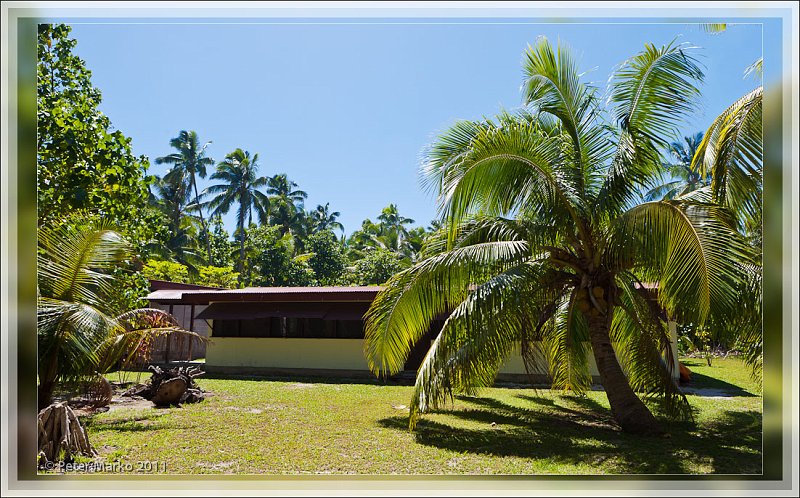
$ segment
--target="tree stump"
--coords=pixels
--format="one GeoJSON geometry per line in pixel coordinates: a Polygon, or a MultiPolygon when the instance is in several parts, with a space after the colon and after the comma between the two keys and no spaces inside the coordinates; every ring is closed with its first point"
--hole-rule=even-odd
{"type": "Polygon", "coordinates": [[[98,455],[89,442],[87,434],[73,411],[66,402],[59,402],[44,408],[38,415],[38,432],[39,456],[44,462],[67,461],[73,461],[75,454],[90,457],[98,455]]]}
{"type": "Polygon", "coordinates": [[[180,403],[181,399],[187,388],[187,381],[181,377],[175,377],[161,382],[158,387],[151,400],[156,406],[167,406],[180,403]]]}
{"type": "Polygon", "coordinates": [[[152,401],[155,405],[160,407],[201,401],[205,398],[205,394],[194,382],[194,378],[205,373],[194,367],[178,367],[164,370],[157,366],[152,365],[148,368],[152,373],[150,381],[147,385],[135,386],[125,392],[122,396],[139,396],[152,401]]]}

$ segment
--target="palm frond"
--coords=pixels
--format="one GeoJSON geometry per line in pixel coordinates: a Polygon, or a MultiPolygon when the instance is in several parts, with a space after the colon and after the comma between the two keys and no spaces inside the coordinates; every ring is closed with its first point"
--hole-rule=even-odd
{"type": "Polygon", "coordinates": [[[660,402],[665,412],[671,416],[686,419],[691,418],[691,408],[685,395],[675,381],[674,366],[671,360],[675,355],[665,323],[659,320],[657,305],[647,300],[636,287],[638,281],[623,272],[618,276],[617,283],[620,290],[620,304],[616,307],[610,335],[619,359],[628,377],[631,388],[647,397],[655,399],[660,402]]]}
{"type": "Polygon", "coordinates": [[[644,51],[622,63],[612,75],[608,100],[613,107],[613,113],[620,130],[617,141],[617,153],[608,171],[605,183],[598,197],[603,209],[619,210],[632,200],[636,189],[659,171],[659,149],[667,145],[663,137],[675,136],[678,127],[689,114],[695,110],[700,92],[695,83],[703,80],[703,73],[696,60],[689,51],[695,47],[674,42],[660,48],[648,44],[644,51]]]}
{"type": "Polygon", "coordinates": [[[710,174],[712,178],[711,188],[715,201],[727,206],[744,217],[753,219],[760,216],[763,167],[763,130],[762,125],[763,87],[759,87],[738,100],[715,119],[707,131],[694,156],[691,167],[703,176],[710,174]]]}
{"type": "Polygon", "coordinates": [[[739,300],[737,289],[744,275],[735,262],[748,260],[753,256],[741,237],[732,226],[732,220],[725,210],[713,204],[696,204],[683,201],[661,201],[641,204],[625,213],[613,228],[609,250],[606,255],[608,264],[619,270],[633,269],[649,281],[658,283],[659,301],[672,317],[681,317],[690,322],[702,323],[711,315],[719,316],[736,312],[739,300]]]}
{"type": "Polygon", "coordinates": [[[378,374],[393,374],[401,371],[412,346],[426,333],[432,320],[448,313],[466,297],[470,285],[481,283],[494,274],[529,257],[528,244],[522,241],[503,241],[476,244],[439,254],[393,276],[376,298],[365,316],[365,353],[370,370],[378,374]]]}
{"type": "Polygon", "coordinates": [[[453,392],[476,393],[479,388],[491,385],[502,363],[518,346],[525,336],[526,330],[559,295],[550,288],[543,289],[535,284],[548,268],[540,264],[525,262],[507,269],[474,288],[450,314],[419,368],[410,409],[409,427],[413,429],[422,413],[440,406],[453,392]]]}
{"type": "Polygon", "coordinates": [[[569,390],[580,395],[590,389],[592,380],[589,368],[589,356],[591,352],[589,340],[588,327],[584,315],[576,308],[575,297],[578,290],[574,288],[572,293],[563,297],[558,304],[557,311],[541,335],[543,353],[547,362],[553,389],[569,390]]]}

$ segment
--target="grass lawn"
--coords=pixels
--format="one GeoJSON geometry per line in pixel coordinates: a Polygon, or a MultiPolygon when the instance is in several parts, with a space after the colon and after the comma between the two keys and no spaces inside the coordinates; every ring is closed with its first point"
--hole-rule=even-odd
{"type": "Polygon", "coordinates": [[[690,388],[717,396],[690,394],[689,399],[696,412],[694,422],[665,423],[671,436],[663,438],[629,436],[618,431],[612,423],[605,393],[594,391],[584,398],[543,390],[504,388],[485,389],[479,397],[457,397],[453,405],[424,417],[413,434],[407,430],[407,415],[412,387],[314,379],[266,380],[198,379],[201,387],[215,394],[204,402],[166,409],[117,409],[83,418],[101,461],[131,463],[142,461],[159,462],[171,474],[669,474],[761,474],[762,398],[739,359],[716,359],[709,368],[703,359],[683,360],[695,374],[690,388]]]}

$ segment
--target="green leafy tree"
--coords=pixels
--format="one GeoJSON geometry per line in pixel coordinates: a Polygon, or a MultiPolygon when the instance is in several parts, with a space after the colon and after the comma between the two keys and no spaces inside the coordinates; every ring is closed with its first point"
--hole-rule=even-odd
{"type": "Polygon", "coordinates": [[[147,206],[148,193],[145,174],[149,161],[143,156],[135,157],[131,150],[131,140],[118,131],[111,132],[111,121],[98,108],[101,102],[101,92],[91,84],[91,74],[84,62],[72,52],[78,41],[69,37],[71,27],[61,24],[38,24],[37,105],[37,197],[38,221],[40,226],[55,223],[62,215],[80,210],[100,216],[124,232],[133,243],[138,244],[153,237],[154,216],[147,206]]]}
{"type": "MultiPolygon", "coordinates": [[[[206,157],[205,150],[211,142],[207,142],[201,146],[196,132],[182,130],[177,137],[170,140],[170,145],[178,151],[156,159],[156,164],[169,164],[173,166],[163,179],[172,184],[180,184],[188,194],[195,193],[190,207],[198,212],[202,229],[202,233],[206,242],[207,260],[211,261],[211,252],[210,241],[207,235],[208,229],[204,219],[202,206],[200,202],[196,179],[198,176],[205,179],[207,172],[207,167],[213,165],[213,159],[206,157]]],[[[182,200],[186,199],[185,195],[182,200]]]]}
{"type": "Polygon", "coordinates": [[[196,283],[200,285],[229,289],[238,287],[239,273],[235,272],[232,267],[203,266],[199,268],[199,276],[196,283]]]}
{"type": "Polygon", "coordinates": [[[739,313],[739,287],[745,276],[737,263],[752,257],[739,234],[730,225],[726,209],[713,204],[685,201],[656,201],[637,204],[640,190],[658,173],[666,136],[674,136],[683,119],[696,108],[697,83],[703,76],[688,46],[671,43],[660,48],[650,45],[618,67],[609,83],[607,115],[595,88],[583,82],[569,50],[541,38],[524,53],[524,110],[477,122],[459,121],[429,148],[424,170],[448,225],[441,252],[392,277],[366,315],[365,353],[371,369],[379,375],[400,372],[412,346],[426,333],[432,320],[444,312],[449,316],[419,370],[411,404],[410,424],[412,429],[421,414],[442,404],[453,390],[471,393],[492,383],[503,361],[520,345],[527,365],[547,367],[554,387],[583,392],[591,386],[588,357],[592,353],[615,420],[623,430],[634,433],[662,433],[660,424],[637,394],[660,401],[665,413],[689,417],[691,407],[673,377],[672,362],[663,359],[671,348],[665,324],[643,294],[640,281],[657,283],[659,303],[671,317],[700,324],[712,319],[722,321],[739,313]],[[605,115],[614,117],[611,124],[602,119],[605,115]]]}
{"type": "Polygon", "coordinates": [[[315,280],[322,285],[331,285],[340,279],[345,267],[346,259],[342,245],[333,232],[325,230],[310,235],[305,242],[306,249],[310,255],[307,261],[309,266],[313,270],[315,280]]]}
{"type": "Polygon", "coordinates": [[[282,234],[281,227],[276,225],[262,225],[257,227],[252,225],[248,230],[248,263],[250,267],[249,277],[245,281],[246,285],[255,286],[309,286],[317,284],[314,273],[308,262],[312,255],[308,254],[295,255],[295,241],[291,234],[282,234]]]}
{"type": "Polygon", "coordinates": [[[364,256],[353,263],[352,266],[348,267],[339,282],[349,285],[380,285],[385,283],[395,274],[408,267],[397,254],[386,249],[377,249],[367,252],[364,256]]]}
{"type": "Polygon", "coordinates": [[[410,230],[405,226],[412,224],[414,220],[400,216],[396,205],[391,204],[384,208],[378,218],[378,223],[374,223],[369,219],[363,220],[361,229],[352,233],[348,241],[349,259],[355,261],[364,257],[367,252],[377,249],[382,249],[394,252],[409,264],[415,260],[424,239],[424,229],[414,229],[410,230]]]}
{"type": "Polygon", "coordinates": [[[156,192],[151,198],[151,204],[162,217],[161,232],[154,243],[155,247],[150,247],[149,252],[165,259],[171,259],[186,265],[193,269],[204,259],[198,254],[197,243],[198,242],[195,218],[187,213],[187,204],[189,192],[184,183],[178,181],[174,176],[170,178],[160,178],[156,176],[152,184],[156,192]]]}
{"type": "Polygon", "coordinates": [[[209,233],[210,239],[209,244],[211,248],[211,265],[220,267],[233,266],[233,260],[232,255],[235,251],[235,246],[232,242],[228,233],[225,229],[221,217],[217,215],[213,217],[209,220],[209,233]]]}
{"type": "Polygon", "coordinates": [[[251,156],[249,152],[237,149],[228,155],[217,167],[217,171],[211,175],[211,179],[221,180],[222,183],[210,186],[204,192],[209,195],[215,195],[208,202],[208,206],[213,210],[212,215],[219,215],[226,214],[234,204],[238,204],[237,217],[237,227],[234,235],[238,238],[240,250],[239,258],[234,267],[244,276],[248,267],[245,255],[245,250],[247,234],[246,226],[252,223],[252,217],[254,210],[261,223],[266,223],[269,210],[269,200],[266,195],[257,189],[267,185],[267,178],[258,176],[258,154],[251,156]]]}
{"type": "Polygon", "coordinates": [[[182,283],[190,283],[189,272],[187,266],[171,261],[167,261],[153,260],[146,263],[142,269],[142,273],[146,279],[158,280],[182,283]]]}

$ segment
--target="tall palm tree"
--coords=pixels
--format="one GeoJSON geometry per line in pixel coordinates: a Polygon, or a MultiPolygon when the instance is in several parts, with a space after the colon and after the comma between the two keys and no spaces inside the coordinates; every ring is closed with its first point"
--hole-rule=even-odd
{"type": "Polygon", "coordinates": [[[670,178],[665,182],[653,188],[645,194],[645,200],[649,201],[663,199],[674,199],[702,188],[710,183],[710,174],[702,175],[697,170],[692,168],[692,160],[698,147],[702,141],[703,133],[699,132],[694,135],[684,137],[684,143],[675,141],[670,143],[667,150],[672,162],[664,164],[664,173],[670,178]]]}
{"type": "Polygon", "coordinates": [[[688,46],[671,43],[660,48],[650,45],[617,68],[610,83],[609,107],[615,123],[605,123],[596,89],[582,82],[571,52],[542,38],[525,52],[524,111],[478,122],[459,121],[429,148],[423,171],[438,196],[439,208],[449,227],[438,241],[443,250],[391,278],[366,314],[365,353],[372,372],[385,375],[400,371],[412,346],[424,336],[433,320],[444,313],[448,317],[419,369],[411,404],[410,425],[413,429],[421,413],[440,405],[452,391],[472,392],[491,383],[507,356],[520,344],[528,367],[547,365],[554,387],[582,392],[590,387],[588,354],[592,353],[614,417],[623,430],[635,433],[661,433],[661,426],[636,392],[659,400],[675,416],[689,416],[689,404],[672,376],[672,362],[663,359],[671,349],[666,325],[659,318],[660,310],[645,297],[641,282],[658,283],[658,303],[672,317],[701,324],[711,317],[721,321],[738,310],[737,283],[744,278],[736,262],[748,257],[747,246],[729,224],[723,208],[710,204],[663,200],[638,204],[639,189],[659,171],[660,152],[685,115],[693,110],[699,92],[695,85],[703,76],[688,46]]]}
{"type": "Polygon", "coordinates": [[[200,146],[197,132],[182,130],[177,137],[170,140],[170,145],[178,151],[163,157],[156,158],[156,164],[169,164],[173,165],[169,172],[165,175],[165,179],[171,183],[185,184],[189,192],[194,191],[194,200],[192,207],[198,211],[204,236],[206,242],[207,260],[211,259],[210,239],[199,198],[196,177],[205,178],[207,173],[207,166],[213,165],[213,159],[205,156],[205,151],[211,140],[200,146]]]}
{"type": "Polygon", "coordinates": [[[315,210],[308,213],[308,217],[311,223],[313,231],[316,232],[332,229],[337,229],[344,232],[344,228],[342,224],[336,220],[340,216],[340,212],[331,212],[329,206],[329,202],[324,205],[326,206],[318,205],[315,210]]]}
{"type": "Polygon", "coordinates": [[[297,189],[298,185],[294,182],[289,180],[286,174],[278,174],[268,179],[268,184],[267,193],[270,197],[271,207],[271,223],[282,226],[282,233],[289,233],[300,224],[304,221],[305,215],[303,208],[303,203],[307,197],[307,192],[297,189]]]}
{"type": "Polygon", "coordinates": [[[270,202],[266,195],[257,189],[267,185],[267,178],[258,176],[258,153],[251,156],[249,151],[244,151],[239,148],[227,155],[224,160],[217,165],[217,171],[211,175],[211,179],[221,180],[222,183],[211,186],[204,190],[204,195],[215,195],[208,201],[208,205],[212,210],[212,216],[227,214],[234,203],[238,203],[236,236],[238,236],[240,245],[240,257],[236,268],[240,273],[240,279],[243,278],[245,266],[245,254],[246,228],[252,221],[253,210],[261,223],[266,223],[269,210],[270,202]]]}
{"type": "Polygon", "coordinates": [[[118,233],[103,225],[76,226],[72,223],[39,228],[37,328],[38,348],[39,407],[45,407],[51,402],[54,390],[59,383],[85,380],[98,373],[106,373],[117,366],[120,359],[137,354],[145,338],[165,333],[179,332],[198,337],[195,333],[180,330],[174,317],[158,309],[139,309],[126,312],[117,317],[109,316],[109,299],[116,283],[110,271],[130,256],[130,246],[118,233]]]}

